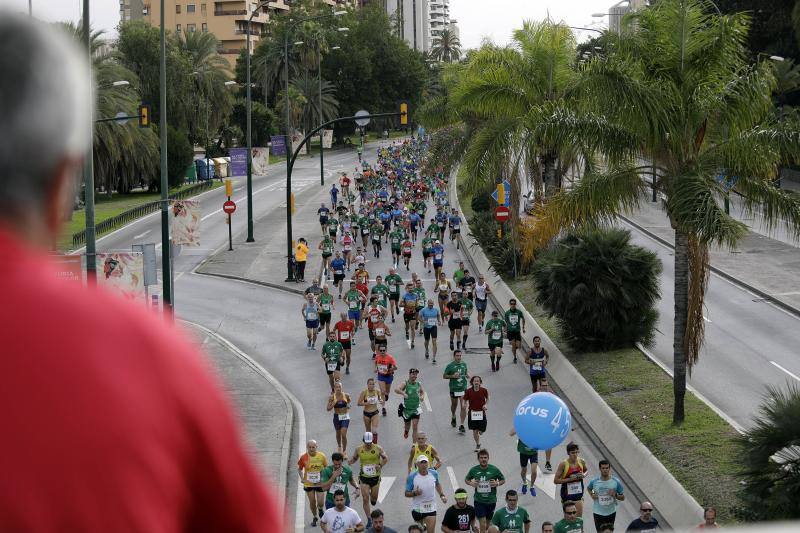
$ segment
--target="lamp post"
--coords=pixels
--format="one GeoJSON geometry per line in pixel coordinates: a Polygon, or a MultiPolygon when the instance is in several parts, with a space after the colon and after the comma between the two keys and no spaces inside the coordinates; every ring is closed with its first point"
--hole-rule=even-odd
{"type": "Polygon", "coordinates": [[[247,235],[246,242],[254,242],[253,229],[253,209],[252,176],[252,119],[251,82],[251,59],[250,40],[252,18],[265,6],[269,4],[268,0],[260,1],[247,19],[246,34],[246,100],[247,130],[246,134],[247,142],[247,235]]]}
{"type": "MultiPolygon", "coordinates": [[[[84,185],[85,219],[86,262],[87,282],[90,286],[96,283],[96,245],[94,187],[93,160],[93,144],[94,124],[91,124],[90,141],[88,152],[83,169],[84,185]]],[[[83,43],[87,50],[90,66],[91,64],[91,44],[89,0],[83,0],[83,11],[82,15],[83,27],[83,43]]],[[[91,89],[88,97],[91,102],[95,98],[91,89]]],[[[28,7],[32,9],[31,2],[28,7]]]]}
{"type": "MultiPolygon", "coordinates": [[[[322,99],[322,83],[321,60],[321,33],[317,38],[318,79],[318,96],[319,100],[318,107],[320,124],[324,120],[322,112],[322,108],[323,104],[322,99]]],[[[323,188],[325,184],[324,177],[324,130],[320,130],[320,183],[323,188]]],[[[341,27],[336,30],[340,32],[345,32],[349,31],[349,28],[345,27],[341,27]]],[[[337,50],[341,48],[339,46],[335,46],[330,49],[333,50],[337,50]]]]}
{"type": "MultiPolygon", "coordinates": [[[[335,11],[331,13],[300,19],[294,22],[287,27],[284,39],[284,65],[285,87],[285,101],[286,135],[285,139],[286,153],[287,183],[286,195],[287,211],[287,232],[290,236],[292,232],[291,209],[290,207],[292,199],[291,184],[291,157],[292,151],[290,110],[289,97],[289,72],[288,70],[289,58],[288,52],[289,48],[289,38],[294,28],[298,25],[305,22],[336,16],[346,15],[347,11],[335,11]]],[[[294,274],[291,264],[291,259],[293,251],[293,244],[290,237],[287,241],[287,271],[288,273],[286,281],[294,281],[294,274]]]]}
{"type": "Polygon", "coordinates": [[[206,177],[211,183],[211,178],[209,175],[209,163],[208,150],[210,142],[209,137],[209,102],[205,85],[205,74],[200,72],[196,71],[193,74],[202,78],[203,88],[202,86],[201,95],[205,104],[205,149],[205,169],[206,177]]]}
{"type": "Polygon", "coordinates": [[[173,290],[171,260],[171,245],[169,228],[168,169],[167,151],[168,147],[166,84],[166,50],[165,11],[164,0],[160,0],[160,95],[159,118],[160,152],[161,225],[162,233],[162,283],[163,293],[162,297],[165,312],[171,316],[173,308],[173,290]]]}

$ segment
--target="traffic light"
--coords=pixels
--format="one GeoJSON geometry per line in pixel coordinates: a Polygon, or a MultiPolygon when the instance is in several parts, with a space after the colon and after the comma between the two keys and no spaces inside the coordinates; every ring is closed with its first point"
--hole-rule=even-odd
{"type": "Polygon", "coordinates": [[[406,126],[404,125],[408,125],[408,102],[401,102],[399,107],[400,115],[400,124],[406,126]]]}
{"type": "Polygon", "coordinates": [[[229,198],[233,195],[233,187],[232,180],[228,177],[225,181],[226,196],[229,198]]]}
{"type": "Polygon", "coordinates": [[[143,104],[139,106],[139,128],[145,128],[150,127],[151,123],[150,118],[151,107],[143,104]]]}

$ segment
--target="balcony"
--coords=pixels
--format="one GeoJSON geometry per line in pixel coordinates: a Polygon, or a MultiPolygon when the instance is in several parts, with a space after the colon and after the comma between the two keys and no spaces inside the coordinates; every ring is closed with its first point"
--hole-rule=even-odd
{"type": "Polygon", "coordinates": [[[215,16],[231,16],[246,15],[248,14],[247,10],[243,9],[238,9],[236,10],[215,10],[214,13],[215,16]]]}
{"type": "MultiPolygon", "coordinates": [[[[245,28],[236,28],[234,31],[235,34],[244,35],[248,34],[248,30],[245,28]]],[[[250,30],[249,31],[250,35],[259,36],[261,35],[261,30],[252,29],[250,30]]]]}

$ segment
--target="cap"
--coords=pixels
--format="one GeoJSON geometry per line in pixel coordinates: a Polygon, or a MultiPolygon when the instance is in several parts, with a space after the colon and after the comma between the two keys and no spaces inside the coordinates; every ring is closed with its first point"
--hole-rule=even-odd
{"type": "Polygon", "coordinates": [[[372,443],[373,441],[373,436],[372,432],[365,432],[363,437],[363,441],[366,443],[372,443]]]}
{"type": "Polygon", "coordinates": [[[429,461],[427,456],[423,455],[419,455],[416,460],[416,463],[424,462],[428,462],[429,461]]]}

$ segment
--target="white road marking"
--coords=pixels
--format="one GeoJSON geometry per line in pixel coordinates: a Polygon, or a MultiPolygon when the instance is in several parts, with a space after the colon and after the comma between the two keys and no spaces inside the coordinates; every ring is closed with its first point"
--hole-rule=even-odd
{"type": "Polygon", "coordinates": [[[133,237],[133,240],[136,240],[142,238],[151,232],[153,230],[148,230],[146,231],[133,237]]]}
{"type": "Polygon", "coordinates": [[[793,378],[798,381],[800,381],[800,377],[799,377],[779,364],[774,361],[770,361],[770,363],[787,374],[793,378]]]}
{"type": "MultiPolygon", "coordinates": [[[[222,207],[221,209],[216,210],[201,218],[201,222],[209,218],[214,215],[222,212],[222,207]]],[[[266,186],[253,192],[253,196],[259,193],[269,189],[270,186],[266,186]]],[[[246,201],[247,197],[243,195],[243,197],[233,200],[238,204],[238,203],[246,201]]]]}
{"type": "Polygon", "coordinates": [[[432,412],[432,408],[430,403],[429,400],[427,392],[423,397],[423,400],[426,408],[428,412],[432,412]]]}
{"type": "Polygon", "coordinates": [[[204,345],[208,343],[210,339],[210,337],[206,336],[203,341],[202,344],[204,345]]]}
{"type": "Polygon", "coordinates": [[[709,323],[713,323],[712,322],[710,319],[703,315],[703,320],[709,323]]]}
{"type": "Polygon", "coordinates": [[[556,497],[556,486],[554,482],[554,473],[546,474],[537,466],[537,477],[534,485],[555,501],[556,497]]]}
{"type": "Polygon", "coordinates": [[[392,486],[396,478],[391,476],[382,476],[379,488],[378,501],[379,504],[383,502],[384,498],[386,497],[392,486]]]}
{"type": "Polygon", "coordinates": [[[185,275],[185,271],[180,271],[182,272],[178,272],[176,276],[174,277],[174,281],[177,281],[184,273],[185,275]]]}
{"type": "Polygon", "coordinates": [[[233,190],[235,191],[232,192],[237,192],[243,189],[245,187],[239,187],[233,190]]]}
{"type": "Polygon", "coordinates": [[[460,487],[457,480],[454,469],[450,466],[447,466],[446,468],[448,475],[453,491],[454,493],[456,489],[460,487]]]}
{"type": "Polygon", "coordinates": [[[792,292],[778,293],[777,296],[793,296],[800,295],[800,292],[796,291],[794,291],[792,292]]]}

